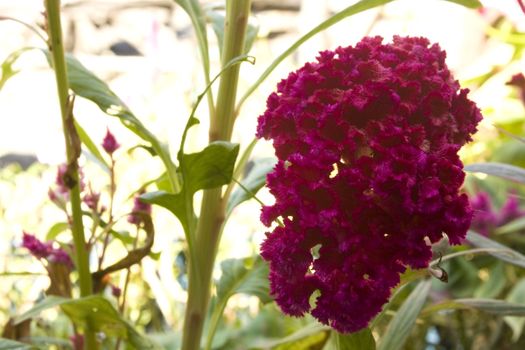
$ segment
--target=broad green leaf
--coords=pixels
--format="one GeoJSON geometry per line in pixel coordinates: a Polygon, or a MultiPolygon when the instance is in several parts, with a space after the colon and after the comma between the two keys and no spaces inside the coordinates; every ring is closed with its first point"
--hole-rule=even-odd
{"type": "Polygon", "coordinates": [[[333,331],[332,336],[334,340],[335,346],[335,350],[376,350],[376,345],[375,340],[370,329],[371,328],[365,328],[359,331],[349,334],[341,334],[337,332],[333,331]]]}
{"type": "Polygon", "coordinates": [[[327,326],[323,325],[319,323],[312,323],[297,331],[292,334],[280,339],[274,339],[268,340],[268,339],[256,341],[254,342],[253,347],[256,348],[270,349],[280,345],[296,342],[306,338],[328,332],[331,328],[327,326]]]}
{"type": "Polygon", "coordinates": [[[244,180],[240,181],[243,187],[239,187],[234,191],[229,199],[227,206],[227,216],[229,216],[235,207],[247,200],[252,198],[266,183],[266,176],[273,168],[276,162],[275,158],[264,158],[260,159],[254,160],[254,164],[244,180]]]}
{"type": "Polygon", "coordinates": [[[496,264],[490,268],[489,273],[489,277],[487,281],[483,282],[479,288],[475,291],[474,296],[477,298],[493,298],[498,296],[505,287],[507,280],[505,274],[504,263],[500,261],[496,261],[496,264]]]}
{"type": "Polygon", "coordinates": [[[465,171],[474,173],[477,172],[502,178],[523,184],[525,184],[525,169],[512,165],[500,163],[477,163],[466,165],[464,169],[465,171]]]}
{"type": "Polygon", "coordinates": [[[239,145],[223,141],[211,142],[202,152],[182,155],[186,173],[184,187],[192,194],[201,189],[210,189],[227,184],[231,181],[236,158],[239,150],[239,145]]]}
{"type": "Polygon", "coordinates": [[[110,167],[109,165],[102,155],[100,151],[96,145],[91,139],[87,132],[80,125],[75,119],[74,123],[79,137],[82,143],[89,151],[95,158],[101,166],[105,171],[109,171],[110,167]]]}
{"type": "Polygon", "coordinates": [[[95,332],[102,332],[108,336],[121,337],[125,339],[137,349],[143,349],[160,350],[161,348],[156,344],[136,331],[132,325],[120,317],[119,313],[109,301],[100,295],[95,295],[77,299],[71,299],[52,296],[47,297],[36,305],[30,310],[15,319],[15,323],[19,323],[27,319],[38,316],[42,311],[56,306],[60,306],[62,310],[71,320],[75,325],[85,329],[89,325],[95,332]]]}
{"type": "MultiPolygon", "coordinates": [[[[220,53],[222,56],[222,50],[224,39],[224,29],[225,17],[224,10],[211,8],[205,12],[208,18],[217,37],[220,53]]],[[[256,38],[260,27],[252,22],[248,21],[243,53],[248,53],[253,45],[256,38]]]]}
{"type": "Polygon", "coordinates": [[[451,2],[470,8],[476,9],[482,7],[482,5],[480,1],[476,0],[445,0],[451,2]]]}
{"type": "Polygon", "coordinates": [[[10,339],[0,338],[0,350],[29,350],[38,349],[37,347],[27,344],[11,340],[10,339]]]}
{"type": "Polygon", "coordinates": [[[391,321],[384,335],[381,337],[378,349],[381,350],[394,350],[401,349],[411,332],[412,328],[415,323],[417,318],[425,303],[431,287],[431,280],[424,280],[419,283],[404,302],[391,321]]]}
{"type": "MultiPolygon", "coordinates": [[[[516,304],[525,305],[525,278],[522,278],[512,289],[507,296],[506,299],[507,302],[516,304]]],[[[509,326],[512,329],[513,335],[512,337],[513,341],[517,341],[520,337],[523,331],[525,324],[525,317],[511,316],[505,316],[504,320],[509,326]]]]}
{"type": "Polygon", "coordinates": [[[518,252],[506,246],[492,240],[479,234],[478,234],[471,230],[469,230],[467,234],[467,239],[474,247],[484,248],[488,249],[488,253],[495,257],[499,259],[520,267],[525,267],[525,256],[518,252]]]}
{"type": "Polygon", "coordinates": [[[496,315],[506,315],[525,316],[525,304],[510,303],[503,300],[474,298],[464,298],[451,300],[438,303],[425,308],[422,314],[426,316],[435,312],[444,310],[463,309],[475,309],[496,315]]]}
{"type": "Polygon", "coordinates": [[[235,294],[240,293],[257,296],[263,303],[269,303],[272,299],[269,294],[268,275],[268,268],[267,263],[257,256],[254,260],[254,257],[242,259],[229,259],[222,262],[221,267],[222,274],[217,286],[217,295],[219,303],[227,301],[228,298],[235,294]]]}
{"type": "Polygon", "coordinates": [[[255,82],[245,93],[239,100],[237,107],[238,111],[245,101],[274,70],[282,61],[293,53],[305,42],[317,34],[346,18],[361,12],[392,2],[393,0],[363,0],[342,10],[318,25],[300,38],[280,55],[274,60],[255,82]]]}
{"type": "Polygon", "coordinates": [[[69,224],[65,222],[58,222],[53,225],[48,231],[47,235],[46,236],[46,241],[51,241],[55,239],[59,234],[69,229],[69,224]]]}
{"type": "Polygon", "coordinates": [[[13,66],[20,56],[25,52],[34,48],[30,47],[24,47],[13,52],[5,59],[1,66],[0,87],[0,91],[7,81],[19,72],[19,70],[14,70],[13,66]]]}
{"type": "Polygon", "coordinates": [[[207,349],[211,348],[214,336],[229,298],[233,295],[239,293],[256,296],[260,299],[262,303],[269,303],[272,299],[269,294],[268,273],[268,266],[259,256],[241,259],[229,259],[222,262],[221,267],[222,274],[220,279],[217,284],[217,295],[210,320],[210,324],[207,337],[207,349]]]}
{"type": "Polygon", "coordinates": [[[41,312],[50,308],[60,305],[69,300],[70,299],[53,296],[49,296],[44,299],[36,304],[29,310],[22,314],[14,318],[14,324],[18,324],[28,319],[37,317],[41,312]]]}
{"type": "Polygon", "coordinates": [[[172,212],[180,221],[186,231],[190,226],[195,215],[192,208],[193,196],[198,190],[215,188],[230,183],[236,158],[239,149],[239,145],[222,141],[218,141],[209,144],[203,151],[197,153],[187,154],[183,154],[181,160],[181,170],[185,172],[184,177],[185,181],[182,191],[176,194],[172,194],[165,191],[160,191],[152,192],[141,195],[141,198],[144,202],[161,206],[172,212]],[[188,210],[190,213],[188,217],[188,210]]]}
{"type": "Polygon", "coordinates": [[[521,231],[525,229],[525,217],[521,217],[519,218],[514,220],[496,229],[495,232],[497,234],[506,234],[521,231]]]}
{"type": "Polygon", "coordinates": [[[146,193],[140,196],[141,200],[146,203],[158,205],[168,210],[174,214],[178,218],[185,230],[189,227],[189,222],[186,218],[186,204],[185,200],[184,193],[179,193],[175,194],[169,193],[165,191],[155,191],[146,193]]]}

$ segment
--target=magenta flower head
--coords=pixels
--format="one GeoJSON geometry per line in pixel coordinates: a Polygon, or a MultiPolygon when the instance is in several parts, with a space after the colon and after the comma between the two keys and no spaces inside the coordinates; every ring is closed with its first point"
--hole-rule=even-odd
{"type": "Polygon", "coordinates": [[[482,117],[476,105],[467,98],[468,90],[460,88],[445,64],[445,52],[424,38],[395,37],[392,44],[382,44],[382,37],[364,38],[357,46],[321,52],[315,63],[307,63],[278,84],[277,91],[269,96],[265,113],[258,118],[257,136],[272,140],[279,161],[267,178],[267,184],[276,201],[262,210],[261,220],[267,226],[280,217],[283,223],[268,234],[261,247],[261,255],[269,263],[271,292],[284,313],[298,317],[309,312],[320,321],[342,332],[353,332],[365,327],[388,300],[406,267],[423,268],[428,266],[433,253],[427,242],[436,243],[446,234],[452,244],[459,244],[466,234],[472,218],[467,195],[458,193],[464,179],[463,165],[457,154],[461,146],[469,141],[482,117]],[[318,295],[315,300],[311,297],[316,290],[318,295]]]}
{"type": "Polygon", "coordinates": [[[108,128],[102,144],[103,149],[110,155],[112,155],[120,146],[115,137],[110,131],[109,128],[108,128]]]}

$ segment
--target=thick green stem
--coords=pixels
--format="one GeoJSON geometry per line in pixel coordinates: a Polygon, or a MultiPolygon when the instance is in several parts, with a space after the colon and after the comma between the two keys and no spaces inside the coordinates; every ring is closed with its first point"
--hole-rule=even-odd
{"type": "MultiPolygon", "coordinates": [[[[92,294],[92,283],[91,274],[89,268],[89,260],[84,233],[81,206],[78,165],[77,159],[80,151],[80,145],[74,125],[72,113],[72,105],[73,101],[69,99],[69,85],[63,43],[60,13],[60,0],[46,0],[45,3],[48,23],[49,43],[48,43],[52,56],[52,61],[55,74],[65,140],[67,160],[67,171],[66,175],[69,180],[71,209],[72,213],[72,231],[74,243],[76,265],[79,275],[80,293],[82,297],[92,294]]],[[[97,350],[98,346],[94,332],[88,328],[85,332],[85,339],[87,348],[97,350]]]]}
{"type": "MultiPolygon", "coordinates": [[[[195,350],[200,349],[201,336],[209,302],[212,273],[218,246],[220,241],[221,228],[225,218],[225,208],[220,189],[205,190],[203,197],[200,215],[196,231],[195,239],[197,255],[193,257],[194,261],[190,261],[188,299],[184,324],[182,350],[195,350]]],[[[234,65],[222,74],[220,82],[215,113],[211,120],[210,131],[210,141],[222,140],[226,141],[230,140],[235,119],[234,113],[239,74],[239,65],[234,65]]],[[[228,0],[226,8],[225,33],[224,43],[221,60],[223,66],[235,58],[243,54],[245,34],[252,0],[228,0]]]]}

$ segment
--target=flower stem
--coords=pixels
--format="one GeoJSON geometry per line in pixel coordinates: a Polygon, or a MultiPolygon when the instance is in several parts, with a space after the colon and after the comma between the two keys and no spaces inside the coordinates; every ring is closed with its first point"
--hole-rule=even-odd
{"type": "MultiPolygon", "coordinates": [[[[190,259],[188,297],[183,333],[182,350],[195,350],[200,349],[200,342],[210,297],[211,278],[220,237],[221,230],[225,217],[225,208],[220,188],[204,191],[200,215],[196,230],[195,240],[197,256],[193,256],[193,262],[190,259]]],[[[224,72],[221,76],[215,112],[210,121],[210,142],[220,140],[227,141],[231,139],[235,117],[235,104],[239,74],[239,65],[234,65],[224,72]]],[[[243,54],[246,29],[252,0],[227,0],[226,11],[224,43],[221,60],[223,66],[235,58],[243,54]]]]}
{"type": "MultiPolygon", "coordinates": [[[[63,43],[60,14],[60,0],[45,0],[49,38],[48,43],[52,57],[52,61],[56,80],[66,147],[66,151],[68,168],[66,175],[69,180],[70,196],[72,216],[72,230],[77,268],[79,276],[80,289],[80,293],[82,297],[92,294],[92,283],[91,274],[89,268],[89,259],[87,251],[82,218],[78,166],[78,157],[80,153],[80,141],[75,129],[72,115],[73,101],[69,95],[69,85],[63,43]]],[[[98,349],[95,333],[88,327],[85,331],[85,339],[87,348],[95,350],[98,349]]]]}

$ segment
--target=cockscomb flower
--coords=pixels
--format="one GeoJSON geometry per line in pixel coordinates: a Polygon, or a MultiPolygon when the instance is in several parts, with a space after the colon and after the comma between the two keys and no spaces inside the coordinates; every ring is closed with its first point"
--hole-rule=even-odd
{"type": "Polygon", "coordinates": [[[309,312],[320,321],[342,332],[353,332],[365,327],[389,299],[392,288],[400,282],[400,274],[408,268],[427,268],[432,256],[430,244],[439,241],[445,233],[452,244],[460,244],[473,218],[467,196],[458,192],[464,180],[463,165],[457,154],[461,146],[470,140],[481,117],[479,109],[467,98],[468,90],[460,88],[445,64],[445,52],[424,38],[394,37],[392,44],[382,44],[382,37],[364,38],[357,46],[321,52],[315,62],[306,64],[278,84],[277,91],[269,96],[265,113],[258,118],[257,137],[272,139],[278,162],[266,179],[276,204],[262,208],[261,220],[267,226],[280,217],[283,223],[268,234],[261,247],[261,255],[270,265],[270,286],[277,303],[285,313],[298,317],[309,312]],[[311,297],[316,290],[319,294],[315,300],[311,297]]]}

